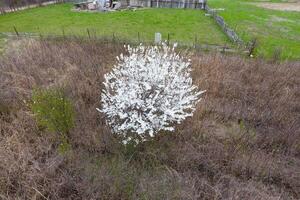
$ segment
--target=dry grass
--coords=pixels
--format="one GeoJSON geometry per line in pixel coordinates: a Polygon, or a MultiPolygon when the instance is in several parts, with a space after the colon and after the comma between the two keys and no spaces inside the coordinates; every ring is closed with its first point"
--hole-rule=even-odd
{"type": "Polygon", "coordinates": [[[208,91],[194,116],[178,127],[175,134],[162,133],[153,140],[140,145],[133,155],[128,156],[122,147],[112,135],[105,125],[103,117],[95,109],[99,104],[100,93],[103,74],[110,70],[118,55],[125,50],[121,45],[109,44],[99,41],[31,41],[18,41],[0,60],[0,198],[7,199],[300,199],[300,193],[300,116],[299,112],[300,88],[300,63],[267,63],[261,60],[250,60],[234,56],[196,53],[191,56],[194,69],[193,76],[196,84],[208,91]],[[65,155],[61,155],[56,151],[60,140],[55,134],[47,132],[36,124],[28,105],[30,101],[32,90],[36,87],[62,87],[75,106],[76,114],[76,125],[70,133],[70,139],[73,150],[65,155]]]}

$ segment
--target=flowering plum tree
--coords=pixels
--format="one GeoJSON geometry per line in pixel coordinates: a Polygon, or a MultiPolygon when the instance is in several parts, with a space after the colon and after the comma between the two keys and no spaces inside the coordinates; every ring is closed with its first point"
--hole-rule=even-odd
{"type": "MultiPolygon", "coordinates": [[[[114,133],[127,135],[129,133],[137,133],[143,140],[147,135],[152,137],[160,130],[174,131],[174,124],[178,124],[188,117],[192,116],[196,105],[200,99],[200,95],[206,91],[199,91],[198,87],[192,84],[192,79],[190,75],[191,70],[189,61],[185,61],[180,55],[175,52],[175,47],[168,47],[165,43],[160,46],[145,47],[141,45],[135,48],[127,46],[128,55],[121,54],[117,59],[119,63],[114,67],[110,73],[105,74],[104,79],[104,88],[101,95],[102,108],[97,110],[105,114],[107,118],[107,122],[111,127],[114,133]]],[[[127,141],[132,138],[124,137],[127,141]]]]}

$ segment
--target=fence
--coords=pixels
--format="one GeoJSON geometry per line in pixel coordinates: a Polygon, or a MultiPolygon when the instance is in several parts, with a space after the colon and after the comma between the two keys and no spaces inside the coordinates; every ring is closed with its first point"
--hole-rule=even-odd
{"type": "MultiPolygon", "coordinates": [[[[206,3],[200,3],[199,0],[181,0],[183,1],[177,0],[118,0],[121,2],[131,6],[153,7],[160,8],[179,8],[200,9],[204,9],[206,3]]],[[[17,0],[19,1],[11,0],[0,0],[0,14],[2,14],[19,10],[23,10],[29,8],[55,3],[68,2],[76,3],[81,2],[87,0],[17,0]]]]}
{"type": "Polygon", "coordinates": [[[45,5],[64,2],[67,0],[17,0],[19,1],[13,0],[0,0],[0,14],[3,14],[16,11],[40,6],[45,5]]]}
{"type": "MultiPolygon", "coordinates": [[[[13,38],[22,38],[45,39],[75,39],[86,40],[101,41],[105,43],[109,43],[128,44],[137,45],[142,43],[146,45],[155,45],[154,38],[153,34],[153,40],[143,38],[139,32],[136,35],[136,37],[127,38],[121,37],[113,33],[110,35],[104,35],[98,34],[95,30],[91,29],[85,29],[86,34],[76,35],[67,34],[63,28],[62,30],[62,34],[52,35],[48,34],[44,35],[40,33],[27,33],[19,32],[16,27],[13,27],[15,33],[0,33],[0,37],[13,38]]],[[[172,45],[176,43],[180,48],[190,49],[198,51],[215,51],[225,53],[234,53],[247,55],[249,54],[249,50],[234,48],[213,44],[207,44],[198,42],[196,35],[194,41],[189,42],[177,41],[171,38],[171,34],[165,35],[165,40],[162,40],[168,45],[172,45]]]]}
{"type": "Polygon", "coordinates": [[[233,29],[229,28],[225,21],[222,17],[218,15],[216,11],[212,9],[207,6],[205,8],[208,14],[209,13],[213,17],[217,24],[221,27],[224,32],[229,38],[230,40],[239,45],[244,45],[244,43],[242,39],[237,35],[233,29]]]}
{"type": "Polygon", "coordinates": [[[187,1],[181,0],[183,1],[177,0],[130,0],[130,5],[133,6],[151,7],[160,8],[181,8],[200,9],[204,9],[205,5],[205,3],[199,3],[199,0],[191,0],[187,1]]]}

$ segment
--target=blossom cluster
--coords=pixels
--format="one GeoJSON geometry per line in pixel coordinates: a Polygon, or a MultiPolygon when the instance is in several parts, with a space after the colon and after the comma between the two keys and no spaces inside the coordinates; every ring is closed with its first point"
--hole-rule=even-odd
{"type": "Polygon", "coordinates": [[[102,91],[101,98],[102,108],[97,110],[106,115],[107,122],[115,133],[119,134],[136,133],[142,137],[149,136],[153,137],[159,130],[174,131],[174,125],[180,123],[185,119],[193,115],[197,103],[200,99],[200,95],[205,92],[200,90],[192,83],[190,61],[183,58],[175,51],[175,47],[170,47],[163,43],[161,46],[154,46],[146,47],[142,45],[135,47],[126,46],[129,55],[121,55],[117,57],[117,62],[112,71],[104,75],[104,88],[102,91]]]}

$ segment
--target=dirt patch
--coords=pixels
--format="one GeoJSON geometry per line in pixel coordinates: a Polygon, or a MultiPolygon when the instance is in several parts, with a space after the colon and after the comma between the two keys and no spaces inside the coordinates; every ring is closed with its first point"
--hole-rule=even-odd
{"type": "Polygon", "coordinates": [[[267,2],[261,3],[253,3],[254,5],[264,8],[276,10],[289,11],[296,11],[300,12],[300,1],[292,3],[265,3],[267,2]]]}

